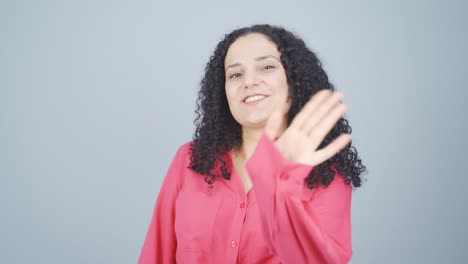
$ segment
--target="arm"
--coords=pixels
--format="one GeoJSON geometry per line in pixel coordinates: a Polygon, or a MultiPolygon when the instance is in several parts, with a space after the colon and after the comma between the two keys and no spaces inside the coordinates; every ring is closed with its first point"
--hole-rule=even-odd
{"type": "Polygon", "coordinates": [[[307,189],[304,183],[304,179],[313,166],[290,162],[284,158],[276,148],[271,140],[264,134],[260,140],[252,156],[247,163],[247,170],[254,184],[253,189],[256,194],[263,232],[272,243],[277,254],[284,263],[346,263],[352,255],[351,240],[350,212],[351,202],[351,188],[340,175],[336,175],[331,184],[326,189],[322,186],[312,190],[307,189]]]}
{"type": "Polygon", "coordinates": [[[139,257],[138,264],[158,264],[175,263],[176,239],[174,230],[175,208],[175,203],[179,189],[178,183],[179,171],[179,163],[178,159],[180,150],[179,150],[173,160],[167,172],[162,185],[155,205],[153,214],[141,252],[139,257]]]}

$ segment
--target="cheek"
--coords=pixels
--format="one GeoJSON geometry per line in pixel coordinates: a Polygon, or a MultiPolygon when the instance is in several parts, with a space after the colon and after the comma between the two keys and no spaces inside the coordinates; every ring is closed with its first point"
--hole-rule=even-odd
{"type": "Polygon", "coordinates": [[[280,107],[284,109],[285,112],[288,112],[290,108],[291,104],[291,99],[290,101],[289,95],[290,91],[289,90],[289,86],[286,79],[284,78],[278,78],[276,85],[278,95],[278,102],[277,102],[280,107]]]}
{"type": "Polygon", "coordinates": [[[278,72],[273,76],[271,76],[270,80],[269,80],[272,85],[273,83],[273,85],[277,91],[282,93],[284,89],[286,89],[286,93],[288,93],[288,82],[286,76],[284,72],[278,72]],[[280,90],[282,91],[279,91],[280,90]]]}
{"type": "Polygon", "coordinates": [[[232,104],[236,99],[235,92],[234,88],[227,85],[225,87],[225,92],[226,96],[229,106],[233,105],[232,104]]]}
{"type": "Polygon", "coordinates": [[[285,100],[288,98],[289,94],[289,86],[286,80],[281,78],[278,78],[275,83],[275,86],[276,92],[283,101],[283,99],[285,100]]]}

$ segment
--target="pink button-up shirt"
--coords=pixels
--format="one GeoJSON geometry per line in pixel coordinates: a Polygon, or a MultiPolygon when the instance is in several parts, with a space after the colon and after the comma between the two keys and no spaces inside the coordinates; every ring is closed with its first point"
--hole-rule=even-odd
{"type": "Polygon", "coordinates": [[[286,160],[276,148],[271,140],[264,133],[246,166],[253,183],[252,189],[247,193],[239,176],[233,166],[230,180],[218,178],[211,189],[205,181],[203,176],[187,168],[190,162],[189,143],[180,147],[169,168],[162,185],[138,263],[142,264],[157,263],[254,263],[346,263],[352,255],[350,218],[351,196],[351,187],[338,173],[327,188],[322,186],[310,190],[304,183],[304,179],[313,167],[286,160]]]}

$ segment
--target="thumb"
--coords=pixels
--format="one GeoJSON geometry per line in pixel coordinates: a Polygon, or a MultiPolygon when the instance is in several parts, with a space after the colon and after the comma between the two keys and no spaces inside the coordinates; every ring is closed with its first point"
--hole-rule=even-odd
{"type": "Polygon", "coordinates": [[[281,130],[281,125],[283,122],[284,117],[280,112],[276,111],[271,114],[271,115],[267,121],[265,128],[265,131],[270,138],[270,139],[274,141],[280,136],[281,130]]]}

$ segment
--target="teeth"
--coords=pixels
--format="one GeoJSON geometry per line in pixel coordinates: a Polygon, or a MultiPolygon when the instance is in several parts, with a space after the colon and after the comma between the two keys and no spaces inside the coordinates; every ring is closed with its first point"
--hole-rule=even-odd
{"type": "Polygon", "coordinates": [[[245,101],[246,103],[260,100],[266,97],[265,95],[254,95],[256,96],[251,96],[247,98],[246,99],[245,101]]]}

